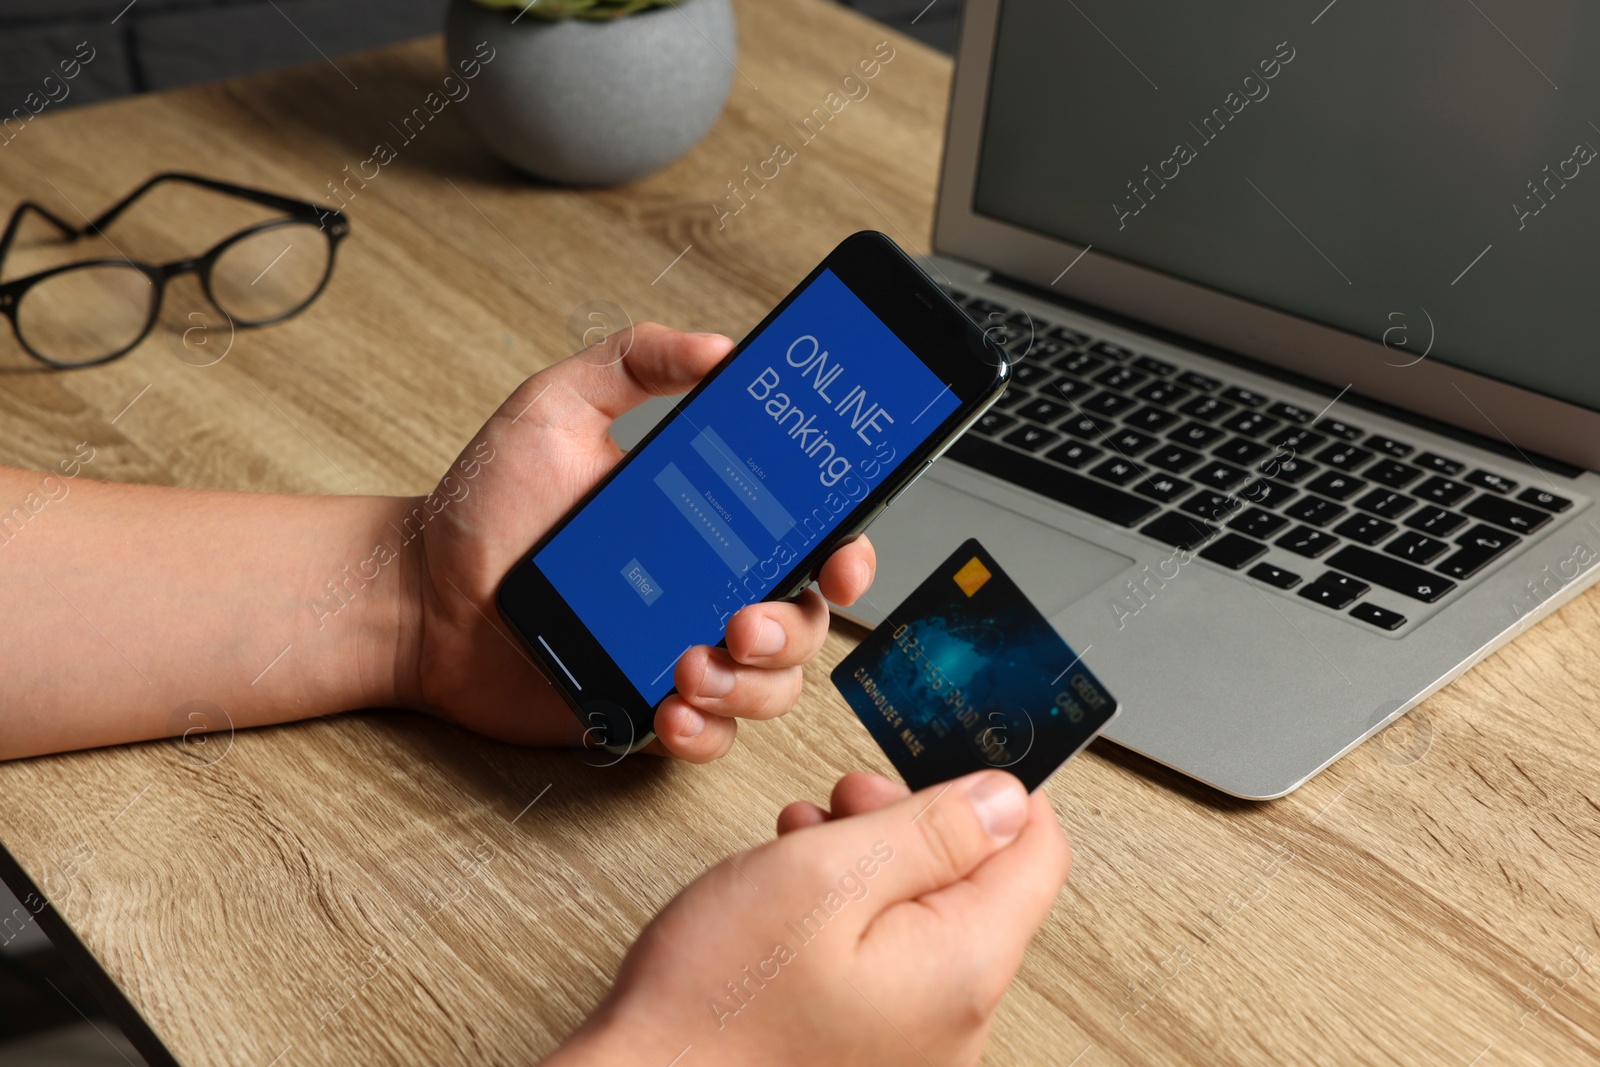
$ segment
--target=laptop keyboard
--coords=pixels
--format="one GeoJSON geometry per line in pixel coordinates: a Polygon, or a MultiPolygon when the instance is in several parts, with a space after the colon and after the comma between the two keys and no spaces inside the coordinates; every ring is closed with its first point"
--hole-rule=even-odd
{"type": "Polygon", "coordinates": [[[1396,631],[1423,607],[1449,598],[1507,552],[1573,506],[1573,501],[1354,423],[1152,357],[1078,329],[1048,324],[998,302],[951,290],[951,295],[1013,356],[1013,380],[1001,398],[947,453],[954,460],[1174,548],[1195,551],[1203,559],[1381,630],[1396,631]],[[1273,548],[1295,561],[1292,566],[1263,560],[1273,548]]]}

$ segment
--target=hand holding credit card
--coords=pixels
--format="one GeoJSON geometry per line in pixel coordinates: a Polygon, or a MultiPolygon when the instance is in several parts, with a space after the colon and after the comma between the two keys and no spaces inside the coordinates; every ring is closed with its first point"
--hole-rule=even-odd
{"type": "Polygon", "coordinates": [[[832,681],[913,790],[986,768],[1010,770],[1031,792],[1094,737],[1119,710],[1118,703],[981,545],[970,538],[832,671],[832,681]]]}

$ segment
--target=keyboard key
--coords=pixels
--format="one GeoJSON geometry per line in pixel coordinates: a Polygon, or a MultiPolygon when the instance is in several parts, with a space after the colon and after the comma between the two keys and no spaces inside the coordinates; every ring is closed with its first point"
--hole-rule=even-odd
{"type": "Polygon", "coordinates": [[[1327,572],[1298,592],[1299,596],[1336,610],[1343,610],[1360,597],[1370,591],[1370,586],[1358,580],[1332,572],[1327,572]]]}
{"type": "Polygon", "coordinates": [[[1216,389],[1222,385],[1221,381],[1192,371],[1185,371],[1176,378],[1177,382],[1187,387],[1204,392],[1208,392],[1216,389]]]}
{"type": "Polygon", "coordinates": [[[1146,407],[1125,417],[1124,422],[1131,427],[1148,432],[1161,432],[1180,420],[1180,416],[1172,412],[1153,407],[1146,407]]]}
{"type": "Polygon", "coordinates": [[[1047,336],[1053,339],[1061,341],[1067,345],[1080,346],[1086,344],[1090,339],[1089,335],[1064,326],[1057,326],[1047,331],[1047,336]]]}
{"type": "Polygon", "coordinates": [[[1042,363],[1053,359],[1067,351],[1069,346],[1059,341],[1039,337],[1036,332],[1027,342],[1014,343],[1012,350],[1017,357],[1035,363],[1042,363]]]}
{"type": "Polygon", "coordinates": [[[1436,507],[1425,506],[1405,520],[1404,525],[1412,529],[1438,537],[1444,537],[1466,523],[1464,516],[1436,507]]]}
{"type": "Polygon", "coordinates": [[[1030,452],[1036,452],[1053,444],[1060,439],[1060,434],[1050,430],[1035,426],[1023,424],[1006,435],[1003,439],[1005,443],[1022,448],[1030,452]]]}
{"type": "Polygon", "coordinates": [[[1413,461],[1426,469],[1453,477],[1460,474],[1465,468],[1465,464],[1431,452],[1424,452],[1413,461]]]}
{"type": "Polygon", "coordinates": [[[1159,509],[1156,504],[1050,463],[969,434],[961,437],[953,444],[948,454],[954,460],[1122,527],[1133,527],[1159,509]]]}
{"type": "Polygon", "coordinates": [[[1212,450],[1212,454],[1219,458],[1233,463],[1250,464],[1271,452],[1268,446],[1242,438],[1234,438],[1212,450]]]}
{"type": "Polygon", "coordinates": [[[1416,501],[1408,496],[1382,489],[1375,489],[1355,502],[1355,507],[1387,519],[1396,519],[1416,505],[1416,501]]]}
{"type": "Polygon", "coordinates": [[[969,300],[969,295],[962,291],[949,287],[943,287],[952,300],[959,304],[964,304],[969,300]]]}
{"type": "Polygon", "coordinates": [[[1308,495],[1284,508],[1286,516],[1316,526],[1324,526],[1346,512],[1347,508],[1320,497],[1308,495]]]}
{"type": "Polygon", "coordinates": [[[1114,366],[1094,376],[1094,381],[1110,389],[1127,390],[1134,388],[1146,380],[1147,376],[1128,367],[1114,366]]]}
{"type": "Polygon", "coordinates": [[[1456,552],[1437,565],[1438,571],[1453,578],[1462,579],[1470,578],[1493,560],[1520,542],[1519,538],[1485,525],[1479,524],[1457,538],[1456,542],[1459,547],[1456,552]]]}
{"type": "Polygon", "coordinates": [[[1054,378],[1054,373],[1050,370],[1041,365],[1033,363],[1025,363],[1018,365],[1014,365],[1012,371],[1011,384],[1017,386],[1025,386],[1036,389],[1048,384],[1054,378]]]}
{"type": "Polygon", "coordinates": [[[1002,305],[980,297],[974,297],[965,302],[965,306],[974,318],[981,319],[993,315],[1003,317],[1010,313],[1010,309],[1002,305]]]}
{"type": "Polygon", "coordinates": [[[1204,486],[1215,489],[1228,489],[1247,477],[1246,471],[1221,462],[1211,462],[1191,473],[1191,477],[1204,486]]]}
{"type": "Polygon", "coordinates": [[[1421,601],[1432,604],[1455,588],[1455,584],[1398,559],[1356,546],[1346,546],[1327,561],[1329,566],[1364,580],[1421,601]]]}
{"type": "Polygon", "coordinates": [[[1445,506],[1453,505],[1471,494],[1471,488],[1462,483],[1436,476],[1423,483],[1414,490],[1423,499],[1445,506]]]}
{"type": "Polygon", "coordinates": [[[1168,434],[1168,438],[1181,445],[1198,448],[1205,448],[1225,436],[1223,431],[1198,422],[1189,422],[1168,434]]]}
{"type": "Polygon", "coordinates": [[[1080,404],[1082,408],[1089,413],[1114,417],[1136,406],[1138,401],[1115,392],[1105,391],[1080,404]]]}
{"type": "Polygon", "coordinates": [[[1192,466],[1203,458],[1199,453],[1174,445],[1166,445],[1146,457],[1146,463],[1174,473],[1179,473],[1192,466]]]}
{"type": "Polygon", "coordinates": [[[977,432],[985,435],[992,436],[1001,433],[1015,425],[1018,421],[1014,417],[995,411],[991,409],[976,421],[973,428],[977,432]]]}
{"type": "Polygon", "coordinates": [[[1397,489],[1403,488],[1420,477],[1422,473],[1419,469],[1395,460],[1381,460],[1369,468],[1365,473],[1368,478],[1382,485],[1397,489]]]}
{"type": "Polygon", "coordinates": [[[1349,441],[1356,440],[1365,432],[1359,428],[1337,419],[1325,418],[1316,423],[1316,428],[1322,431],[1349,441]]]}
{"type": "Polygon", "coordinates": [[[1179,505],[1178,510],[1214,523],[1226,523],[1245,505],[1238,498],[1227,494],[1202,490],[1179,505]]]}
{"type": "Polygon", "coordinates": [[[1251,569],[1249,573],[1250,577],[1279,589],[1287,590],[1293,588],[1301,582],[1300,576],[1271,564],[1261,563],[1251,569]]]}
{"type": "Polygon", "coordinates": [[[1132,357],[1133,351],[1124,346],[1103,340],[1097,340],[1088,346],[1091,351],[1117,361],[1125,361],[1132,357]]]}
{"type": "Polygon", "coordinates": [[[1339,542],[1337,538],[1302,524],[1274,542],[1278,546],[1308,558],[1314,558],[1324,553],[1339,542]]]}
{"type": "Polygon", "coordinates": [[[1412,531],[1405,531],[1386,546],[1384,551],[1413,563],[1421,565],[1428,565],[1450,548],[1449,543],[1412,531]]]}
{"type": "Polygon", "coordinates": [[[1569,499],[1551,493],[1533,488],[1528,488],[1518,495],[1517,499],[1555,513],[1565,512],[1573,505],[1569,499]]]}
{"type": "Polygon", "coordinates": [[[1071,435],[1086,440],[1099,441],[1115,427],[1115,423],[1087,414],[1072,416],[1060,423],[1059,428],[1071,435]]]}
{"type": "Polygon", "coordinates": [[[1258,436],[1279,426],[1280,421],[1264,414],[1252,411],[1242,411],[1224,421],[1221,425],[1230,431],[1252,437],[1258,436]]]}
{"type": "Polygon", "coordinates": [[[1180,498],[1194,488],[1193,484],[1166,474],[1152,473],[1145,478],[1129,486],[1137,493],[1163,503],[1170,503],[1180,498]]]}
{"type": "Polygon", "coordinates": [[[1236,533],[1227,533],[1199,553],[1202,558],[1233,570],[1239,570],[1258,559],[1268,551],[1266,545],[1236,533]]]}
{"type": "Polygon", "coordinates": [[[1492,523],[1517,533],[1528,533],[1538,530],[1551,520],[1551,513],[1491,495],[1480,495],[1462,509],[1466,515],[1492,523]]]}
{"type": "Polygon", "coordinates": [[[1265,396],[1252,390],[1236,386],[1230,386],[1222,391],[1220,395],[1223,399],[1247,407],[1259,407],[1268,401],[1265,396]]]}
{"type": "Polygon", "coordinates": [[[1332,445],[1315,456],[1318,460],[1346,472],[1353,472],[1373,458],[1374,453],[1352,445],[1332,445]]]}
{"type": "Polygon", "coordinates": [[[1074,469],[1078,469],[1103,454],[1102,450],[1078,441],[1069,441],[1046,453],[1046,458],[1074,469]]]}
{"type": "Polygon", "coordinates": [[[1016,414],[1023,418],[1045,426],[1051,425],[1068,413],[1069,409],[1065,403],[1043,398],[1038,398],[1014,410],[1016,414]]]}
{"type": "Polygon", "coordinates": [[[994,407],[1001,409],[1008,409],[1013,408],[1024,402],[1032,399],[1032,394],[1025,390],[1008,385],[996,401],[994,407]]]}
{"type": "Polygon", "coordinates": [[[1151,403],[1167,406],[1180,402],[1191,395],[1191,390],[1179,386],[1169,381],[1158,380],[1145,386],[1136,393],[1138,397],[1151,403]]]}
{"type": "Polygon", "coordinates": [[[1518,486],[1517,482],[1502,475],[1480,469],[1475,469],[1466,475],[1463,480],[1469,484],[1501,494],[1508,494],[1518,486]]]}
{"type": "Polygon", "coordinates": [[[1194,418],[1210,422],[1235,410],[1235,405],[1226,403],[1211,396],[1197,396],[1179,407],[1179,412],[1194,418]]]}
{"type": "Polygon", "coordinates": [[[1370,515],[1353,515],[1334,528],[1334,533],[1364,545],[1372,546],[1377,544],[1394,532],[1398,527],[1394,524],[1370,515]]]}
{"type": "Polygon", "coordinates": [[[1396,458],[1405,458],[1415,451],[1414,446],[1401,442],[1389,437],[1380,435],[1374,435],[1365,441],[1366,446],[1396,458]]]}
{"type": "Polygon", "coordinates": [[[1268,413],[1286,421],[1299,424],[1309,423],[1313,417],[1313,413],[1309,410],[1299,406],[1283,402],[1278,402],[1271,405],[1268,409],[1268,413]]]}
{"type": "Polygon", "coordinates": [[[1349,614],[1353,617],[1388,631],[1396,630],[1405,624],[1407,620],[1405,616],[1369,602],[1362,602],[1350,610],[1349,614]]]}
{"type": "Polygon", "coordinates": [[[1158,443],[1158,439],[1135,430],[1123,429],[1112,434],[1106,439],[1111,448],[1125,456],[1132,457],[1158,443]]]}
{"type": "Polygon", "coordinates": [[[1176,547],[1191,550],[1203,544],[1218,532],[1215,527],[1201,520],[1176,512],[1167,512],[1143,527],[1140,532],[1166,544],[1176,547]]]}
{"type": "Polygon", "coordinates": [[[1309,483],[1305,488],[1339,501],[1344,501],[1366,487],[1368,483],[1361,479],[1352,477],[1334,470],[1324,472],[1309,483]]]}
{"type": "Polygon", "coordinates": [[[1058,360],[1052,365],[1057,369],[1075,375],[1086,376],[1099,370],[1106,365],[1106,360],[1085,352],[1072,352],[1058,360]]]}
{"type": "Polygon", "coordinates": [[[1172,374],[1178,369],[1173,365],[1147,355],[1141,355],[1134,360],[1134,366],[1147,373],[1158,376],[1167,376],[1172,374]]]}
{"type": "Polygon", "coordinates": [[[1045,328],[1045,324],[1035,321],[1028,312],[1021,310],[1015,310],[1004,320],[1011,324],[1027,328],[1031,330],[1041,330],[1045,328]]]}
{"type": "Polygon", "coordinates": [[[1057,399],[1078,401],[1090,393],[1096,388],[1088,383],[1062,374],[1046,385],[1044,392],[1053,399],[1057,399]]]}
{"type": "Polygon", "coordinates": [[[1296,426],[1287,426],[1269,438],[1269,442],[1284,449],[1290,453],[1308,453],[1325,443],[1327,438],[1304,427],[1296,426]]]}
{"type": "Polygon", "coordinates": [[[1243,511],[1228,523],[1229,528],[1238,530],[1251,536],[1263,539],[1269,538],[1288,525],[1288,520],[1256,507],[1251,507],[1243,511]]]}
{"type": "Polygon", "coordinates": [[[1280,506],[1296,495],[1297,490],[1285,483],[1264,478],[1256,480],[1237,492],[1240,497],[1261,507],[1274,508],[1280,506]]]}
{"type": "Polygon", "coordinates": [[[1118,485],[1123,485],[1142,475],[1143,471],[1131,461],[1113,456],[1090,471],[1092,475],[1103,478],[1118,485]]]}
{"type": "Polygon", "coordinates": [[[1318,465],[1294,456],[1286,456],[1279,454],[1264,461],[1256,468],[1263,474],[1289,482],[1298,483],[1321,468],[1318,465]]]}

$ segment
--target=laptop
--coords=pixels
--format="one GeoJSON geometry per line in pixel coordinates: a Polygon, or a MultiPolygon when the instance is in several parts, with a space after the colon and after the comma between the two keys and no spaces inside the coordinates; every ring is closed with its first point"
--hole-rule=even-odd
{"type": "Polygon", "coordinates": [[[869,598],[841,614],[873,626],[968,537],[978,537],[1123,703],[1107,739],[1236,797],[1265,800],[1285,795],[1600,578],[1600,352],[1593,249],[1600,230],[1600,129],[1589,120],[1600,72],[1588,59],[1600,32],[1572,3],[1508,9],[1498,24],[1470,4],[1454,10],[1258,0],[1213,4],[965,0],[929,270],[1013,354],[1015,384],[872,528],[880,569],[869,598]]]}

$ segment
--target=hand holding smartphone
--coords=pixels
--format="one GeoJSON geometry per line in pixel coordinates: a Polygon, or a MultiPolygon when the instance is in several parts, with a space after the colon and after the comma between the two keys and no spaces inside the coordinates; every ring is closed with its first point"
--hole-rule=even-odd
{"type": "Polygon", "coordinates": [[[834,549],[854,538],[994,401],[1010,376],[1005,355],[887,236],[863,231],[845,240],[506,576],[496,599],[502,616],[596,740],[612,751],[634,751],[650,741],[655,706],[672,691],[673,666],[690,646],[721,643],[729,617],[748,603],[792,596],[805,588],[834,549]]]}

